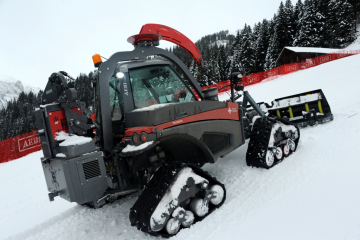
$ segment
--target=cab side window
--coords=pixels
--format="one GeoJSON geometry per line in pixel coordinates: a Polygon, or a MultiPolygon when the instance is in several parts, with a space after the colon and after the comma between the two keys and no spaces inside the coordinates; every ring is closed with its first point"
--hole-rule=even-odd
{"type": "Polygon", "coordinates": [[[117,77],[112,77],[109,82],[110,103],[111,117],[112,121],[114,121],[121,120],[123,111],[122,110],[122,97],[120,87],[120,79],[116,78],[117,77]]]}

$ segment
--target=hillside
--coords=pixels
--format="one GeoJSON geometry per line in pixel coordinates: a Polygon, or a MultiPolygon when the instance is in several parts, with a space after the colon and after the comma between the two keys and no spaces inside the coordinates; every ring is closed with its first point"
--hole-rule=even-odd
{"type": "Polygon", "coordinates": [[[0,110],[6,107],[8,101],[13,100],[13,99],[18,97],[21,92],[23,91],[26,93],[32,92],[36,95],[40,90],[40,88],[36,87],[30,87],[32,86],[25,85],[19,80],[17,80],[9,76],[2,74],[0,74],[0,110]]]}
{"type": "MultiPolygon", "coordinates": [[[[334,121],[315,127],[308,127],[301,130],[301,137],[298,150],[294,155],[270,170],[251,168],[246,166],[245,158],[247,143],[215,164],[208,164],[203,167],[225,184],[228,193],[226,203],[207,218],[188,229],[183,230],[172,239],[288,239],[360,239],[359,216],[360,212],[358,184],[360,180],[360,163],[357,150],[357,141],[360,130],[359,122],[360,113],[358,107],[360,100],[358,74],[360,70],[360,55],[356,55],[284,76],[274,80],[246,87],[256,101],[270,101],[276,98],[321,88],[326,96],[334,116],[334,121]]],[[[130,225],[128,218],[130,208],[137,199],[138,194],[133,194],[97,210],[85,208],[58,198],[53,203],[48,201],[45,181],[39,163],[42,152],[37,152],[23,158],[0,165],[0,191],[5,193],[0,200],[1,207],[0,223],[2,227],[0,239],[158,239],[146,235],[130,225]]],[[[223,100],[227,98],[226,92],[220,96],[223,100]]]]}

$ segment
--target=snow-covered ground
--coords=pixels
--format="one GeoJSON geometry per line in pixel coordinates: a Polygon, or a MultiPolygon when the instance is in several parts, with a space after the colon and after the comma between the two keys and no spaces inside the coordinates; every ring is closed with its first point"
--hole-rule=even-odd
{"type": "MultiPolygon", "coordinates": [[[[284,76],[246,88],[256,101],[270,101],[277,98],[321,88],[330,104],[335,121],[314,127],[301,128],[301,137],[297,151],[282,163],[269,170],[246,167],[245,158],[247,143],[215,164],[208,164],[203,167],[224,183],[227,189],[227,199],[222,207],[212,213],[209,217],[182,231],[171,239],[287,239],[344,239],[349,240],[360,239],[360,158],[357,149],[360,138],[360,55],[356,55],[284,76]]],[[[46,186],[40,163],[41,152],[37,152],[20,159],[0,165],[0,239],[141,239],[159,239],[147,235],[130,226],[128,218],[130,208],[136,200],[138,194],[134,194],[98,209],[89,209],[66,201],[57,197],[53,203],[48,201],[46,186]]]]}

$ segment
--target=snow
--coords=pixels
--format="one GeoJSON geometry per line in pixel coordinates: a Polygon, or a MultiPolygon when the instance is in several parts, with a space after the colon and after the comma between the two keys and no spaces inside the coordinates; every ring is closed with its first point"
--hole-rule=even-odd
{"type": "Polygon", "coordinates": [[[56,157],[64,158],[68,157],[63,153],[58,153],[57,152],[56,157]]]}
{"type": "Polygon", "coordinates": [[[296,97],[284,99],[277,101],[273,102],[275,103],[273,107],[270,109],[276,109],[285,107],[290,106],[292,106],[305,103],[308,102],[315,101],[321,99],[321,97],[319,94],[315,93],[316,94],[312,94],[296,97]]]}
{"type": "MultiPolygon", "coordinates": [[[[207,240],[230,239],[289,239],[293,240],[302,239],[351,240],[360,239],[360,206],[359,201],[360,165],[359,154],[357,150],[360,131],[360,116],[359,112],[360,98],[359,87],[360,55],[355,55],[283,76],[273,80],[247,87],[246,88],[257,102],[270,102],[275,99],[317,89],[322,89],[334,115],[334,120],[328,123],[301,129],[301,136],[298,148],[294,154],[270,170],[251,168],[246,165],[245,157],[248,143],[213,164],[206,164],[203,168],[225,185],[227,192],[227,198],[223,206],[216,210],[208,217],[187,229],[182,229],[172,240],[199,239],[207,240]]],[[[129,210],[135,202],[139,193],[135,193],[114,202],[99,209],[89,209],[56,197],[54,202],[49,202],[40,159],[42,152],[37,152],[17,160],[0,164],[0,227],[0,239],[103,239],[107,240],[144,239],[160,239],[145,234],[130,225],[129,210]]],[[[226,93],[218,96],[223,99],[229,98],[226,93]]]]}
{"type": "Polygon", "coordinates": [[[92,141],[92,138],[88,137],[73,135],[68,135],[70,134],[63,132],[65,131],[61,131],[56,134],[55,140],[59,141],[64,140],[65,140],[58,145],[61,146],[65,146],[78,145],[82,145],[84,144],[92,141]]]}
{"type": "Polygon", "coordinates": [[[144,149],[150,145],[153,144],[153,141],[149,141],[151,142],[146,142],[138,146],[136,146],[128,144],[122,151],[124,153],[128,152],[132,152],[144,149]]]}
{"type": "Polygon", "coordinates": [[[161,103],[163,104],[159,104],[151,105],[147,107],[136,109],[131,112],[151,111],[159,108],[160,108],[170,105],[175,104],[177,103],[161,103]]]}
{"type": "Polygon", "coordinates": [[[342,50],[343,49],[338,49],[324,48],[306,47],[283,47],[294,52],[299,52],[316,53],[325,53],[325,54],[338,52],[342,50]]]}
{"type": "Polygon", "coordinates": [[[55,103],[43,104],[45,105],[40,105],[40,108],[44,108],[48,106],[55,105],[59,105],[59,103],[53,102],[55,103]]]}
{"type": "MultiPolygon", "coordinates": [[[[215,43],[218,47],[222,46],[226,46],[228,44],[229,40],[225,39],[219,39],[221,40],[217,40],[209,44],[210,47],[214,47],[215,45],[215,43]]],[[[236,34],[235,35],[236,37],[236,34]]]]}

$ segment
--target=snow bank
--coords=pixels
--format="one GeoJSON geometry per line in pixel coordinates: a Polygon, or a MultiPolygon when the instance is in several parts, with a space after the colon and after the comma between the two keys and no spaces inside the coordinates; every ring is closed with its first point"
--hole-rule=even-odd
{"type": "Polygon", "coordinates": [[[175,103],[163,103],[161,104],[157,104],[142,108],[133,110],[132,112],[150,111],[160,108],[170,105],[177,104],[175,103]]]}
{"type": "Polygon", "coordinates": [[[92,138],[88,137],[73,135],[68,135],[70,134],[63,132],[65,131],[61,131],[56,134],[55,140],[59,141],[64,140],[65,140],[58,145],[61,146],[65,146],[78,145],[82,145],[84,144],[92,141],[92,138]]]}
{"type": "Polygon", "coordinates": [[[63,153],[58,153],[57,152],[56,157],[64,158],[68,157],[63,153]]]}
{"type": "Polygon", "coordinates": [[[343,50],[341,49],[337,49],[325,48],[307,47],[285,47],[285,48],[294,52],[311,53],[324,53],[326,54],[333,53],[343,50]]]}
{"type": "Polygon", "coordinates": [[[136,146],[128,144],[122,151],[124,153],[128,152],[132,152],[144,149],[154,143],[152,142],[154,141],[149,141],[151,142],[147,142],[142,144],[138,146],[136,146]]]}
{"type": "Polygon", "coordinates": [[[320,95],[316,93],[314,94],[312,94],[296,97],[284,99],[277,101],[274,102],[274,106],[270,109],[284,108],[282,107],[292,106],[305,103],[314,101],[322,99],[320,95]]]}

